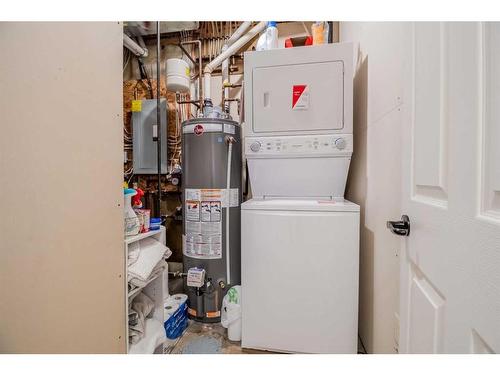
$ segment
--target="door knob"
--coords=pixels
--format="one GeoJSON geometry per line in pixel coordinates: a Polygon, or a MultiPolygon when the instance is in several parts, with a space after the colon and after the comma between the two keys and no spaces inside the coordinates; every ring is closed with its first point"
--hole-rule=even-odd
{"type": "Polygon", "coordinates": [[[391,232],[397,235],[404,236],[409,236],[410,232],[410,220],[408,216],[406,215],[402,215],[401,220],[402,221],[387,221],[387,226],[391,232]]]}

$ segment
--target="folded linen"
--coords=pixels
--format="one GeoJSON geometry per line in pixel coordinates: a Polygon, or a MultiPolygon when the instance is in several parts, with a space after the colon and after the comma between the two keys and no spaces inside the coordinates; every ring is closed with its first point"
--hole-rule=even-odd
{"type": "Polygon", "coordinates": [[[131,310],[137,313],[137,318],[134,325],[129,324],[129,342],[136,343],[144,337],[145,333],[145,323],[146,317],[150,314],[154,307],[154,301],[145,294],[141,292],[136,296],[132,302],[131,306],[131,310]]]}
{"type": "Polygon", "coordinates": [[[133,289],[145,287],[151,280],[155,278],[159,275],[166,269],[167,269],[166,257],[163,257],[152,270],[150,275],[147,280],[143,280],[134,276],[130,274],[128,275],[129,291],[133,289]]]}
{"type": "Polygon", "coordinates": [[[130,345],[129,350],[129,354],[153,354],[156,348],[167,340],[166,333],[162,322],[152,318],[145,320],[145,334],[143,338],[137,342],[130,345]]]}
{"type": "Polygon", "coordinates": [[[129,243],[128,250],[128,266],[130,266],[137,261],[138,258],[140,253],[140,241],[138,241],[130,244],[129,243]]]}
{"type": "MultiPolygon", "coordinates": [[[[151,273],[161,259],[167,254],[170,256],[171,252],[168,247],[167,247],[158,241],[152,238],[147,238],[138,242],[140,249],[137,258],[128,268],[128,279],[136,278],[145,281],[150,277],[151,273]]],[[[134,256],[136,256],[135,252],[134,248],[134,256]]]]}

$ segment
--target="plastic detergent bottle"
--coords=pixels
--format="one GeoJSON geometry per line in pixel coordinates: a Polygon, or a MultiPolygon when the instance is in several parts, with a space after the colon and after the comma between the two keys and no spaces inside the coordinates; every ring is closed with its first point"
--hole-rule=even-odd
{"type": "Polygon", "coordinates": [[[136,213],[134,211],[131,204],[131,198],[137,194],[136,190],[128,188],[124,189],[124,226],[125,236],[130,236],[138,234],[140,229],[140,223],[136,213]]]}
{"type": "Polygon", "coordinates": [[[317,45],[324,44],[328,43],[329,26],[328,22],[324,21],[318,21],[313,23],[311,27],[312,31],[313,39],[313,45],[317,45]]]}
{"type": "Polygon", "coordinates": [[[268,24],[266,31],[266,39],[267,49],[277,49],[278,47],[278,31],[276,23],[276,21],[269,21],[268,24]]]}
{"type": "Polygon", "coordinates": [[[265,31],[259,38],[257,42],[256,50],[259,51],[274,49],[278,48],[278,30],[276,25],[276,21],[269,21],[267,27],[265,31]]]}

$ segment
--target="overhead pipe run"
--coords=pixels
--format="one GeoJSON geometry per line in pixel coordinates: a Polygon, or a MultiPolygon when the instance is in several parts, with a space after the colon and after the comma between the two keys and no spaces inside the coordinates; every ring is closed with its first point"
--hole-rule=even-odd
{"type": "MultiPolygon", "coordinates": [[[[218,67],[224,61],[237,52],[246,44],[267,27],[267,22],[263,21],[260,22],[249,31],[245,34],[240,37],[238,34],[235,38],[239,38],[223,52],[208,64],[204,67],[204,99],[205,105],[211,105],[211,101],[210,86],[211,75],[214,69],[218,67]]],[[[239,32],[241,35],[244,31],[244,30],[239,32]]],[[[241,28],[241,25],[235,33],[241,28]]],[[[232,36],[230,39],[234,37],[232,36]]]]}
{"type": "Polygon", "coordinates": [[[230,46],[244,34],[251,25],[253,21],[244,21],[235,31],[226,42],[225,45],[230,46]]]}
{"type": "MultiPolygon", "coordinates": [[[[251,25],[252,21],[244,21],[225,43],[222,48],[222,54],[237,40],[238,40],[251,25]]],[[[223,98],[228,98],[229,94],[229,89],[228,85],[230,84],[229,79],[229,61],[230,55],[222,63],[222,74],[223,94],[223,98]]],[[[222,105],[225,112],[229,112],[229,103],[225,103],[223,99],[222,105]]]]}
{"type": "Polygon", "coordinates": [[[123,45],[127,48],[135,55],[138,57],[146,57],[148,56],[148,52],[147,48],[143,47],[142,47],[127,35],[123,33],[123,45]]]}
{"type": "Polygon", "coordinates": [[[146,54],[146,57],[148,52],[148,51],[144,40],[142,36],[137,36],[137,40],[139,45],[145,50],[146,54]]]}
{"type": "Polygon", "coordinates": [[[179,46],[192,62],[196,65],[196,62],[186,50],[184,45],[191,44],[197,44],[198,48],[198,79],[197,84],[198,88],[197,97],[198,105],[191,103],[196,105],[198,109],[203,110],[203,96],[201,83],[202,77],[203,68],[202,55],[202,45],[201,40],[193,40],[191,41],[187,41],[181,42],[179,46]]]}

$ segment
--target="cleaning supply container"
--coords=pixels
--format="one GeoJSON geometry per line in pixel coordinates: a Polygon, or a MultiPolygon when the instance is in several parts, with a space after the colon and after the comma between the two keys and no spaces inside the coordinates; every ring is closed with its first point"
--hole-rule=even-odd
{"type": "Polygon", "coordinates": [[[140,223],[139,219],[137,215],[134,211],[131,204],[131,198],[137,194],[136,190],[128,188],[124,189],[124,228],[125,236],[130,236],[137,235],[140,230],[140,223]]]}
{"type": "Polygon", "coordinates": [[[277,49],[278,47],[278,31],[276,21],[269,21],[268,24],[266,31],[266,36],[267,50],[273,49],[277,49]]]}
{"type": "Polygon", "coordinates": [[[241,286],[237,285],[229,289],[223,300],[221,316],[221,323],[223,327],[227,328],[228,339],[231,341],[241,341],[241,325],[242,327],[241,318],[241,286]]]}
{"type": "Polygon", "coordinates": [[[259,38],[256,45],[256,50],[259,51],[269,50],[278,48],[278,31],[276,21],[269,21],[266,29],[259,38]]]}
{"type": "Polygon", "coordinates": [[[312,31],[313,39],[313,45],[319,45],[328,43],[329,26],[328,22],[322,21],[318,21],[313,23],[311,27],[312,31]]]}
{"type": "Polygon", "coordinates": [[[150,220],[150,224],[149,229],[152,230],[159,230],[160,228],[161,222],[161,218],[151,218],[150,220]]]}

